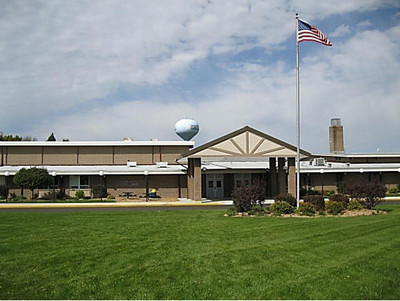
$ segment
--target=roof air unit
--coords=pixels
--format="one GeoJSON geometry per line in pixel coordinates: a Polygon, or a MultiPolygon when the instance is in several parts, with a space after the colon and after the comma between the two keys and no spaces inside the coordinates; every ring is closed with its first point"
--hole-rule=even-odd
{"type": "Polygon", "coordinates": [[[315,158],[315,166],[325,166],[325,159],[323,158],[315,158]]]}
{"type": "Polygon", "coordinates": [[[167,168],[168,166],[168,162],[156,162],[157,167],[160,168],[167,168]]]}
{"type": "Polygon", "coordinates": [[[135,161],[127,161],[127,167],[137,167],[137,162],[135,161]]]}

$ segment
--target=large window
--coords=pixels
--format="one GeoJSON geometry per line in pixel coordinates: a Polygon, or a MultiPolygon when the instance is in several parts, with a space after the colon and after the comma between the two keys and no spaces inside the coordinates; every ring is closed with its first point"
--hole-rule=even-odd
{"type": "Polygon", "coordinates": [[[80,175],[82,176],[70,176],[69,181],[70,179],[70,188],[73,189],[88,189],[89,187],[89,177],[84,175],[80,175]]]}

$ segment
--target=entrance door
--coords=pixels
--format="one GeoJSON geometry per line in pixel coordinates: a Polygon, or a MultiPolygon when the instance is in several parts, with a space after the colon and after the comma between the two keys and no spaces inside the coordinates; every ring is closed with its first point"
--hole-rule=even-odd
{"type": "Polygon", "coordinates": [[[206,176],[207,190],[207,198],[222,198],[223,196],[223,175],[221,174],[207,174],[206,176]]]}

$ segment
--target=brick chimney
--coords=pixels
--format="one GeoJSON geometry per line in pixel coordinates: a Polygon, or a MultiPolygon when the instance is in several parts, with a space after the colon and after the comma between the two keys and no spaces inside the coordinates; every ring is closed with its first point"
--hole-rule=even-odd
{"type": "Polygon", "coordinates": [[[331,125],[329,128],[329,135],[330,149],[330,153],[335,154],[343,154],[345,153],[344,146],[344,142],[343,127],[341,124],[341,119],[339,118],[332,118],[331,121],[331,125]]]}

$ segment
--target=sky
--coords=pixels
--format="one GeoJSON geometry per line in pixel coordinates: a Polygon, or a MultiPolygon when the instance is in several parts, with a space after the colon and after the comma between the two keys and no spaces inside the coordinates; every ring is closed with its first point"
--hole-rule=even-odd
{"type": "Polygon", "coordinates": [[[138,140],[181,140],[174,132],[174,123],[183,118],[193,118],[200,124],[200,131],[194,139],[196,147],[247,125],[296,146],[296,67],[295,12],[303,20],[319,28],[333,43],[332,47],[310,42],[300,43],[301,148],[312,153],[329,153],[329,127],[331,118],[342,118],[346,153],[387,153],[400,152],[400,2],[385,0],[343,0],[333,1],[311,0],[220,0],[216,1],[186,0],[129,0],[72,0],[66,1],[0,0],[0,131],[6,134],[35,137],[44,141],[53,132],[57,140],[122,140],[125,136],[138,140]]]}

